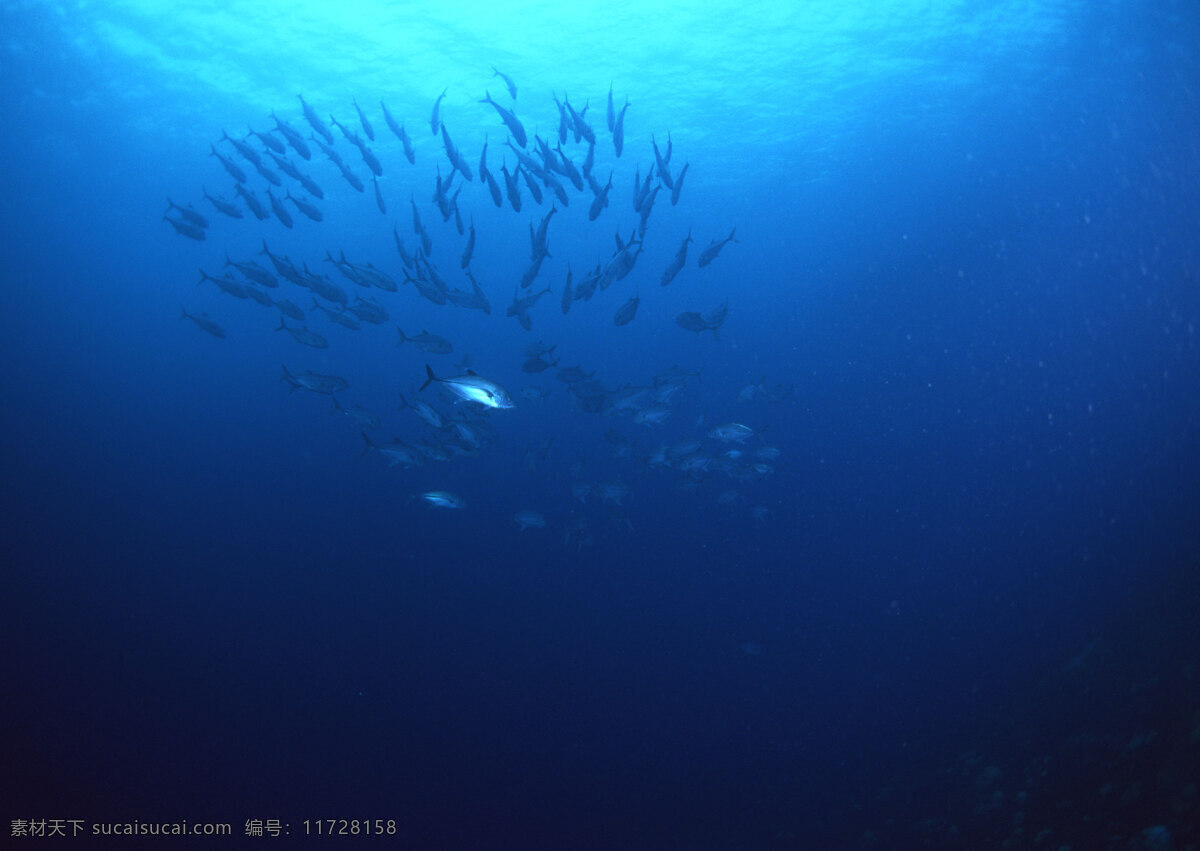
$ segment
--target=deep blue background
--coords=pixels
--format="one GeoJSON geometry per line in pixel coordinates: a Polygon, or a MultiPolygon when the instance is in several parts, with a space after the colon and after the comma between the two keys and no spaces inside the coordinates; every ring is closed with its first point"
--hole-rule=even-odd
{"type": "MultiPolygon", "coordinates": [[[[409,192],[432,223],[432,162],[445,159],[427,127],[438,78],[382,89],[366,69],[281,80],[280,114],[301,125],[296,90],[343,119],[384,96],[421,146],[411,168],[375,111],[389,216],[314,159],[310,168],[329,194],[324,224],[213,220],[205,244],[178,238],[160,219],[163,195],[200,204],[200,184],[232,194],[208,148],[223,127],[268,126],[261,97],[194,83],[195,100],[129,55],[78,50],[79,29],[36,4],[5,10],[3,202],[2,601],[4,818],[214,821],[395,818],[412,847],[999,847],[1123,847],[1162,824],[1180,846],[1199,840],[1200,667],[1198,261],[1197,13],[1186,3],[1020,6],[1060,27],[1031,45],[971,42],[968,12],[908,71],[847,94],[837,114],[772,110],[768,93],[806,87],[764,61],[703,102],[719,114],[656,106],[656,90],[627,69],[615,88],[630,95],[625,157],[614,163],[602,126],[608,79],[569,58],[528,67],[516,108],[553,133],[552,90],[591,100],[601,178],[615,164],[613,207],[589,225],[580,198],[552,224],[547,296],[528,335],[502,312],[524,263],[528,214],[495,210],[478,182],[462,194],[481,231],[474,264],[494,303],[491,317],[421,303],[411,288],[381,297],[404,330],[444,333],[473,363],[514,390],[539,383],[553,395],[491,417],[500,438],[480,456],[405,471],[359,455],[362,439],[319,398],[278,384],[279,363],[350,377],[347,398],[386,417],[380,439],[421,433],[395,400],[422,380],[425,355],[394,346],[391,327],[344,331],[315,316],[309,324],[332,339],[327,361],[277,333],[268,311],[195,285],[195,268],[253,254],[262,238],[317,267],[326,247],[398,271],[390,231],[395,220],[411,249],[409,192]],[[636,272],[562,318],[556,297],[569,258],[577,278],[631,229],[630,176],[668,129],[691,168],[679,208],[659,199],[636,272]],[[675,487],[680,475],[612,456],[611,427],[646,451],[733,418],[751,424],[782,453],[773,476],[741,486],[714,476],[691,494],[675,487]],[[524,344],[542,338],[611,386],[645,382],[672,363],[700,371],[660,430],[572,410],[551,371],[536,380],[519,372],[524,344]],[[571,499],[572,464],[585,480],[623,479],[629,527],[571,499]],[[720,343],[678,329],[673,315],[731,304],[720,343]],[[665,290],[657,279],[689,226],[696,238],[689,267],[665,290]],[[784,402],[735,402],[737,390],[760,379],[794,388],[784,402]],[[464,495],[463,512],[436,512],[410,500],[431,487],[464,495]],[[176,320],[180,302],[229,328],[225,341],[176,320]],[[740,240],[702,271],[694,257],[736,224],[740,240]],[[595,545],[579,549],[563,540],[572,511],[586,515],[595,545]],[[511,514],[529,506],[547,515],[547,529],[518,532],[511,514]],[[636,284],[644,302],[628,328],[610,322],[636,284]],[[529,472],[525,450],[549,439],[548,461],[529,472]],[[734,486],[747,502],[725,507],[715,496],[734,486]]],[[[488,86],[492,56],[465,49],[447,61],[462,82],[442,115],[474,167],[485,129],[496,173],[502,127],[475,99],[488,86]]],[[[462,240],[437,222],[434,258],[455,271],[462,240]]],[[[865,36],[845,49],[848,63],[886,49],[865,36]]]]}

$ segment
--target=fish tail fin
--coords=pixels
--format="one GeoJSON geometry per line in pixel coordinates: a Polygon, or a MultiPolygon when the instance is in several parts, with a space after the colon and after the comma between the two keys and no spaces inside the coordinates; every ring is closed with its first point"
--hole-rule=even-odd
{"type": "Polygon", "coordinates": [[[280,324],[274,331],[283,330],[287,330],[287,327],[285,323],[284,317],[281,313],[280,318],[280,324]]]}
{"type": "Polygon", "coordinates": [[[372,450],[377,448],[376,444],[373,443],[365,431],[360,432],[360,433],[366,445],[361,454],[365,455],[372,450]]]}
{"type": "Polygon", "coordinates": [[[400,338],[396,345],[399,346],[405,343],[408,339],[400,326],[397,326],[397,330],[400,338]]]}
{"type": "Polygon", "coordinates": [[[735,237],[736,229],[736,225],[731,231],[729,239],[734,242],[739,242],[735,237]]]}
{"type": "Polygon", "coordinates": [[[403,393],[399,393],[401,404],[397,406],[397,410],[402,410],[410,407],[410,404],[404,396],[403,393]]]}
{"type": "Polygon", "coordinates": [[[262,241],[262,249],[258,253],[259,256],[264,255],[270,255],[270,254],[265,238],[262,241]]]}
{"type": "Polygon", "coordinates": [[[181,316],[178,318],[183,319],[188,318],[188,314],[185,307],[181,306],[181,316]]]}
{"type": "Polygon", "coordinates": [[[426,364],[427,379],[421,386],[419,390],[423,391],[430,383],[438,380],[432,370],[429,364],[426,364]]]}

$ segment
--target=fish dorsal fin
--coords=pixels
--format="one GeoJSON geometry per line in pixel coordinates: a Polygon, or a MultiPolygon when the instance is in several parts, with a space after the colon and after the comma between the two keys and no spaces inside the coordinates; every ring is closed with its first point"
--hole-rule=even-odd
{"type": "Polygon", "coordinates": [[[474,377],[478,377],[478,374],[471,369],[467,367],[466,372],[467,374],[474,377]]]}

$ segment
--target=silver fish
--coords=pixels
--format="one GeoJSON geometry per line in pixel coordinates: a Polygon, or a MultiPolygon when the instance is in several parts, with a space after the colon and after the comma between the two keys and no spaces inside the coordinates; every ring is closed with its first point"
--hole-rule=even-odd
{"type": "Polygon", "coordinates": [[[468,369],[465,375],[441,379],[434,374],[428,363],[426,367],[427,378],[420,388],[422,390],[431,383],[436,382],[443,384],[454,394],[467,401],[472,401],[490,408],[506,409],[514,407],[512,400],[507,391],[498,384],[479,375],[468,369]]]}

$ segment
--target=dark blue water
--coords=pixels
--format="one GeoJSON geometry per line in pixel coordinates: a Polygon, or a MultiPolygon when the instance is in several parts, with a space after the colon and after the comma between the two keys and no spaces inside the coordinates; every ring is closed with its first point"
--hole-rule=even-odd
{"type": "MultiPolygon", "coordinates": [[[[94,836],[108,824],[231,823],[232,837],[175,839],[183,847],[383,842],[416,848],[1186,848],[1200,841],[1200,497],[1200,454],[1198,13],[1187,3],[1013,3],[980,8],[818,4],[802,12],[768,4],[428,10],[245,7],[11,4],[0,13],[4,263],[2,457],[3,812],[14,848],[59,818],[80,848],[139,842],[94,836]],[[504,313],[530,260],[529,233],[552,203],[496,208],[482,183],[456,178],[461,212],[478,230],[472,270],[491,303],[491,314],[354,284],[323,259],[327,250],[404,280],[392,230],[415,252],[410,196],[431,233],[433,263],[454,288],[470,289],[459,262],[466,241],[432,203],[435,180],[452,170],[429,113],[445,87],[440,117],[475,172],[486,133],[492,172],[515,161],[485,90],[557,144],[556,96],[581,109],[597,136],[594,177],[614,182],[609,207],[589,222],[587,185],[552,220],[529,332],[504,313]],[[361,135],[352,97],[374,125],[386,214],[377,209],[365,161],[335,128],[335,148],[367,186],[358,194],[314,145],[311,163],[287,153],[324,188],[323,222],[229,219],[201,195],[236,196],[210,145],[239,163],[261,200],[269,184],[220,136],[270,128],[270,110],[308,134],[298,94],[361,135]],[[389,321],[352,331],[332,323],[293,282],[268,293],[295,301],[330,347],[313,350],[276,331],[280,312],[195,282],[226,259],[253,260],[265,239],[272,250],[387,308],[389,321]],[[638,229],[632,189],[670,133],[672,174],[690,165],[677,205],[660,189],[633,272],[562,314],[568,263],[576,285],[638,229]],[[288,389],[279,367],[345,377],[338,400],[381,417],[371,441],[440,447],[453,457],[390,467],[324,394],[288,389]],[[473,369],[512,392],[514,408],[487,412],[421,387],[427,362],[441,378],[473,369]],[[399,409],[401,395],[490,430],[478,452],[399,409]],[[521,366],[536,340],[594,377],[590,396],[521,366]],[[676,383],[661,425],[639,424],[617,394],[676,383]],[[208,217],[204,241],[178,236],[161,217],[168,196],[208,217]],[[316,837],[318,819],[384,820],[384,837],[316,837]],[[728,302],[719,336],[681,329],[675,317],[728,302]],[[397,345],[396,327],[450,339],[448,356],[397,345]],[[609,82],[618,108],[629,98],[621,158],[604,123],[609,82]],[[408,164],[378,105],[381,97],[414,138],[417,163],[408,164]],[[690,473],[667,449],[692,438],[706,469],[690,473]],[[658,282],[690,228],[689,262],[667,288],[658,282]],[[465,508],[434,509],[417,496],[433,489],[458,494],[465,508]],[[273,819],[290,838],[247,838],[247,822],[273,819]],[[731,421],[754,431],[739,445],[708,436],[731,421]],[[223,326],[222,339],[179,317],[181,306],[223,326]],[[735,227],[737,238],[703,269],[696,258],[735,227]],[[615,326],[615,311],[636,293],[642,302],[630,324],[615,326]],[[528,509],[546,524],[521,531],[513,516],[528,509]],[[520,86],[514,104],[493,64],[520,86]]],[[[562,150],[580,167],[588,147],[569,138],[562,150]]]]}

